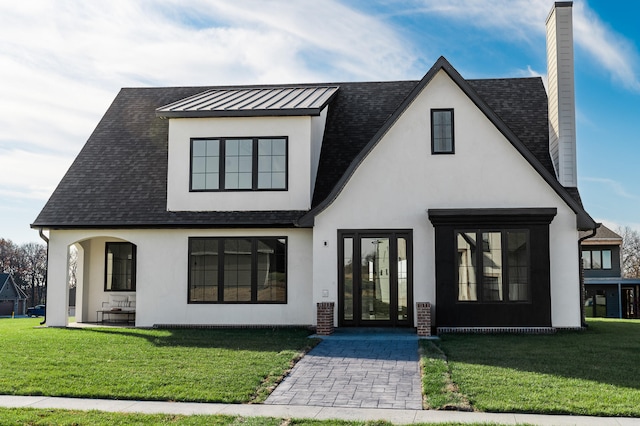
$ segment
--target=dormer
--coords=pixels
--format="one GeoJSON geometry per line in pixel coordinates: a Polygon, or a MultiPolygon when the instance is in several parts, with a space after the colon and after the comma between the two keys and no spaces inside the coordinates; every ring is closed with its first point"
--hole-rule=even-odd
{"type": "Polygon", "coordinates": [[[168,147],[167,211],[239,211],[310,210],[329,101],[337,94],[338,87],[329,85],[308,86],[265,86],[214,88],[156,109],[156,116],[169,120],[168,147]]]}

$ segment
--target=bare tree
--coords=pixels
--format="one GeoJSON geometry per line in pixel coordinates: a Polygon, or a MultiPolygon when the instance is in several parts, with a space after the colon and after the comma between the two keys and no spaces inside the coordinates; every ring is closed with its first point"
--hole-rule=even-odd
{"type": "Polygon", "coordinates": [[[19,247],[10,240],[0,238],[0,272],[6,273],[10,273],[14,275],[14,279],[18,279],[20,259],[19,247]]]}
{"type": "Polygon", "coordinates": [[[78,257],[78,253],[77,249],[73,244],[69,248],[69,259],[68,264],[69,272],[68,270],[69,276],[69,288],[75,288],[77,285],[77,275],[78,257]]]}
{"type": "Polygon", "coordinates": [[[46,278],[47,265],[46,262],[46,247],[40,244],[32,243],[28,243],[20,247],[22,262],[22,279],[27,282],[31,292],[33,304],[43,303],[45,298],[44,289],[46,278]]]}
{"type": "Polygon", "coordinates": [[[618,227],[616,231],[622,238],[623,240],[621,248],[621,265],[623,278],[640,278],[640,233],[627,226],[622,227],[618,227]]]}
{"type": "Polygon", "coordinates": [[[46,263],[46,246],[35,243],[30,243],[19,246],[14,243],[10,240],[0,239],[0,272],[11,273],[17,285],[28,295],[30,299],[29,303],[33,305],[43,303],[45,295],[44,290],[47,264],[46,263]]]}

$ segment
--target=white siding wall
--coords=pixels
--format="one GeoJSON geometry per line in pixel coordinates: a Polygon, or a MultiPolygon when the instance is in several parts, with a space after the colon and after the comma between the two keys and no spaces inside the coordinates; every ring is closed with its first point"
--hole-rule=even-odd
{"type": "Polygon", "coordinates": [[[149,327],[155,324],[200,324],[233,325],[240,324],[309,325],[315,321],[315,312],[312,308],[311,286],[312,278],[311,245],[312,231],[307,229],[240,229],[236,230],[161,230],[51,231],[51,254],[49,268],[48,311],[47,323],[51,326],[66,326],[66,301],[62,300],[65,294],[66,256],[57,255],[65,252],[68,245],[81,241],[85,257],[84,270],[81,313],[83,321],[96,322],[96,311],[101,308],[102,302],[107,302],[109,293],[104,291],[105,241],[129,241],[137,245],[136,326],[149,327]],[[207,236],[288,236],[288,263],[287,278],[288,304],[187,304],[188,254],[188,237],[206,237],[207,236]]]}
{"type": "Polygon", "coordinates": [[[337,229],[413,229],[414,269],[414,301],[429,301],[435,304],[435,272],[434,229],[427,216],[427,208],[492,208],[557,207],[558,214],[550,225],[552,320],[553,326],[580,326],[578,259],[576,221],[574,213],[444,72],[440,71],[361,164],[336,200],[316,218],[314,230],[314,301],[337,301],[337,229]],[[455,155],[431,155],[430,136],[430,108],[454,108],[455,136],[455,155]],[[328,290],[329,298],[322,298],[322,290],[328,290]]]}
{"type": "Polygon", "coordinates": [[[572,7],[553,7],[546,24],[547,48],[548,83],[550,151],[559,181],[565,186],[577,188],[575,104],[574,81],[574,66],[572,16],[572,7]]]}
{"type": "Polygon", "coordinates": [[[168,161],[167,210],[172,211],[231,211],[252,210],[256,211],[273,210],[304,210],[310,207],[310,187],[311,135],[312,129],[311,116],[301,117],[254,117],[169,119],[168,161]],[[289,153],[288,162],[288,191],[189,192],[190,164],[190,138],[243,137],[269,137],[271,136],[287,136],[289,153]]]}

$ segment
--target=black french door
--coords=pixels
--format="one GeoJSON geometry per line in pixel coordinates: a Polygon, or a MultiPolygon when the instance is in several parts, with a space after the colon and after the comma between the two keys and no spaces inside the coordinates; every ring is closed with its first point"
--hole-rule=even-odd
{"type": "Polygon", "coordinates": [[[413,326],[412,304],[412,250],[411,231],[363,231],[345,230],[339,232],[339,326],[413,326]]]}

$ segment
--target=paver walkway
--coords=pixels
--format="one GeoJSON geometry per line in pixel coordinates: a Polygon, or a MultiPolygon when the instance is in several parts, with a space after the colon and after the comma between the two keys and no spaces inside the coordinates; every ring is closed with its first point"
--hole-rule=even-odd
{"type": "Polygon", "coordinates": [[[300,360],[294,367],[291,372],[266,400],[264,404],[303,405],[333,407],[369,408],[422,409],[421,386],[417,336],[401,333],[383,332],[379,333],[352,334],[336,335],[324,340],[300,360]]]}

